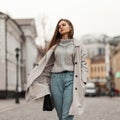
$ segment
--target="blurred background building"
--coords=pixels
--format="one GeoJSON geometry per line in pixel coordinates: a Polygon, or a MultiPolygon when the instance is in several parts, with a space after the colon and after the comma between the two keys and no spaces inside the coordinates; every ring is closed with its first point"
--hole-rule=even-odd
{"type": "Polygon", "coordinates": [[[114,37],[114,41],[115,42],[111,41],[112,43],[111,44],[113,45],[112,49],[113,49],[110,57],[111,61],[112,73],[114,77],[114,80],[115,90],[118,95],[120,91],[120,36],[116,36],[118,37],[114,37]]]}
{"type": "Polygon", "coordinates": [[[16,70],[17,72],[16,63],[17,63],[16,58],[16,54],[15,49],[18,48],[19,50],[19,63],[18,67],[19,71],[18,76],[19,76],[18,87],[19,93],[23,94],[24,95],[27,78],[27,73],[33,68],[37,61],[37,47],[34,41],[37,35],[37,33],[34,19],[13,19],[8,15],[1,12],[0,13],[0,98],[6,98],[13,97],[16,89],[16,74],[17,76],[16,70]]]}

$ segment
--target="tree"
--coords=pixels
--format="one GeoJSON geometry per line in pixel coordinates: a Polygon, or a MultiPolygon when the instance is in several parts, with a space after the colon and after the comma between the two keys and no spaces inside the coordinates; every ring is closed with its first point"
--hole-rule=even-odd
{"type": "Polygon", "coordinates": [[[38,18],[37,18],[36,22],[37,26],[38,36],[36,39],[36,42],[38,46],[46,47],[45,46],[45,42],[47,39],[46,28],[48,25],[48,16],[47,16],[44,14],[42,15],[38,18]]]}

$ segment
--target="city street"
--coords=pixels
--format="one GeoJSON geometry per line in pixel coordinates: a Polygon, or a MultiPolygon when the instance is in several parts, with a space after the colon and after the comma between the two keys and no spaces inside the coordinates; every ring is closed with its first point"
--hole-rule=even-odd
{"type": "MultiPolygon", "coordinates": [[[[54,110],[51,112],[43,112],[42,109],[42,103],[39,101],[38,101],[34,103],[27,103],[22,99],[21,101],[20,99],[20,104],[16,104],[15,105],[14,100],[0,100],[0,120],[57,120],[57,118],[55,110],[54,110]]],[[[115,97],[111,98],[107,97],[86,97],[86,109],[83,115],[81,116],[77,116],[73,119],[76,120],[119,120],[120,118],[120,97],[115,97]]]]}

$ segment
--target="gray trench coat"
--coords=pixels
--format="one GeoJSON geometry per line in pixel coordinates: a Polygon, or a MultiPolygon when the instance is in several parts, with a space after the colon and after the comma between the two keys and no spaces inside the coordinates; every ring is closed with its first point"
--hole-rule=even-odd
{"type": "MultiPolygon", "coordinates": [[[[54,45],[45,55],[40,61],[36,67],[30,72],[28,76],[28,80],[26,90],[26,96],[25,94],[26,101],[35,100],[43,97],[48,94],[50,94],[50,73],[52,72],[50,72],[53,65],[54,61],[52,56],[56,46],[58,45],[54,45]]],[[[84,81],[86,84],[87,80],[87,65],[85,60],[86,58],[87,53],[86,52],[86,48],[83,42],[77,41],[75,38],[74,40],[75,53],[74,62],[74,74],[73,91],[73,100],[69,111],[69,115],[80,115],[83,113],[84,109],[84,100],[85,90],[85,86],[84,81]]]]}

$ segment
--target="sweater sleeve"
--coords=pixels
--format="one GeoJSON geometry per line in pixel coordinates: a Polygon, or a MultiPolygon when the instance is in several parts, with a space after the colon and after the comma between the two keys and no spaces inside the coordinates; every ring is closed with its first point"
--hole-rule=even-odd
{"type": "Polygon", "coordinates": [[[46,65],[45,70],[44,68],[43,74],[44,76],[49,77],[51,76],[51,70],[54,64],[55,57],[54,56],[54,52],[50,59],[46,65]]]}

